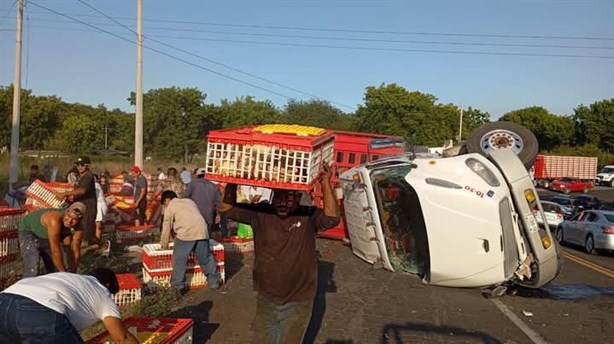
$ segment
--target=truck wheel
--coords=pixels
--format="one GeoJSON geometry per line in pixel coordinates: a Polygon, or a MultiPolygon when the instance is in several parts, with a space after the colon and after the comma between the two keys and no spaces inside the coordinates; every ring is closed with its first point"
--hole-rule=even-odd
{"type": "Polygon", "coordinates": [[[610,180],[610,187],[614,187],[614,178],[611,182],[610,180]]]}
{"type": "Polygon", "coordinates": [[[501,149],[511,149],[519,158],[527,169],[531,168],[537,156],[538,150],[538,141],[534,134],[526,128],[513,122],[494,122],[487,123],[478,128],[471,133],[467,140],[467,149],[469,153],[479,153],[487,157],[491,151],[501,149]]]}

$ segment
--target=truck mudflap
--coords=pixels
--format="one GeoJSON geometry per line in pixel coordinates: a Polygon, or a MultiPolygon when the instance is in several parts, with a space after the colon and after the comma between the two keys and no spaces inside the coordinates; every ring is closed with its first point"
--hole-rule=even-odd
{"type": "MultiPolygon", "coordinates": [[[[497,150],[489,153],[492,159],[506,179],[510,189],[518,216],[518,224],[524,242],[528,245],[527,249],[530,258],[524,259],[516,273],[519,284],[527,287],[538,288],[552,281],[559,273],[559,261],[558,248],[548,226],[540,228],[533,213],[533,209],[539,200],[538,196],[528,172],[516,155],[510,150],[497,150]]],[[[542,212],[541,207],[537,206],[537,211],[542,212]]],[[[546,217],[542,213],[542,218],[546,217]]]]}

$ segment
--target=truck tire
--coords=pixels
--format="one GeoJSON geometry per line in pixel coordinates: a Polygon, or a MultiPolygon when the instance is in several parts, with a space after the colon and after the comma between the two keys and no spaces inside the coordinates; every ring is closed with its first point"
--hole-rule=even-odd
{"type": "Polygon", "coordinates": [[[490,151],[501,149],[512,149],[522,162],[527,169],[530,169],[533,165],[538,153],[538,141],[534,134],[526,128],[518,124],[511,122],[492,122],[483,125],[472,132],[468,138],[466,146],[469,153],[480,153],[488,158],[490,151]]]}

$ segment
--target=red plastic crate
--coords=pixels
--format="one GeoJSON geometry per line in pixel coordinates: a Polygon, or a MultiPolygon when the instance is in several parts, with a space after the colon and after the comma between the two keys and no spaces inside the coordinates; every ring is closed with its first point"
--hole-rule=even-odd
{"type": "Polygon", "coordinates": [[[18,230],[19,224],[22,218],[25,211],[21,209],[9,208],[0,208],[0,233],[7,232],[11,232],[15,230],[18,230]]]}
{"type": "Polygon", "coordinates": [[[208,143],[206,169],[206,177],[211,180],[241,184],[286,189],[309,190],[316,181],[321,172],[323,162],[329,164],[332,160],[333,135],[331,131],[317,128],[296,126],[284,126],[291,129],[289,133],[283,132],[282,127],[275,127],[269,126],[246,127],[211,131],[207,137],[208,143]],[[305,128],[310,128],[316,131],[311,135],[304,135],[298,134],[305,128]],[[292,128],[297,129],[292,134],[292,128]]]}
{"type": "MultiPolygon", "coordinates": [[[[140,343],[173,344],[185,344],[192,343],[193,331],[193,319],[160,318],[128,318],[123,321],[127,329],[134,334],[136,330],[136,336],[140,343]]],[[[107,331],[106,331],[87,341],[88,344],[103,344],[112,342],[113,340],[107,331]]]]}
{"type": "Polygon", "coordinates": [[[37,201],[30,204],[30,208],[35,207],[41,208],[45,207],[50,208],[60,208],[65,204],[64,200],[60,199],[55,195],[59,192],[66,192],[74,189],[73,184],[55,182],[45,183],[37,179],[29,185],[26,191],[28,198],[37,201]],[[39,206],[39,202],[42,206],[39,206]]]}
{"type": "MultiPolygon", "coordinates": [[[[150,271],[158,271],[172,269],[172,255],[173,251],[171,242],[171,248],[165,250],[161,250],[161,244],[149,244],[143,245],[143,250],[142,259],[144,268],[150,271]]],[[[212,239],[210,239],[210,249],[215,258],[218,263],[224,263],[225,256],[224,255],[224,246],[212,239]]],[[[194,253],[192,252],[189,256],[187,264],[188,268],[198,267],[196,258],[194,253]]]]}
{"type": "Polygon", "coordinates": [[[19,247],[18,230],[12,230],[10,231],[4,231],[0,232],[0,261],[8,261],[18,259],[20,255],[19,247]]]}
{"type": "Polygon", "coordinates": [[[141,282],[137,279],[136,275],[132,273],[127,273],[123,274],[115,274],[118,280],[119,286],[119,291],[115,294],[113,294],[113,298],[117,305],[120,306],[135,302],[141,299],[141,292],[142,286],[141,282]]]}
{"type": "Polygon", "coordinates": [[[115,230],[116,242],[120,243],[131,240],[138,240],[148,238],[154,235],[159,233],[159,226],[153,225],[143,225],[137,226],[123,225],[119,225],[121,226],[116,226],[115,230]]]}
{"type": "Polygon", "coordinates": [[[224,247],[225,251],[229,252],[240,253],[249,253],[254,251],[254,243],[253,238],[248,238],[230,237],[223,239],[222,243],[224,247]]]}
{"type": "MultiPolygon", "coordinates": [[[[146,284],[154,286],[169,287],[172,273],[172,268],[168,269],[152,271],[143,267],[142,271],[143,275],[143,280],[146,284]]],[[[195,289],[207,287],[207,279],[199,265],[191,268],[186,269],[186,284],[189,289],[195,289]]]]}

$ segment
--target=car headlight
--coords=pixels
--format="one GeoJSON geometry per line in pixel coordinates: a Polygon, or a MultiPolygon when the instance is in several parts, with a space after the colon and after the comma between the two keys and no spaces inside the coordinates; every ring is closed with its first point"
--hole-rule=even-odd
{"type": "Polygon", "coordinates": [[[500,182],[494,174],[488,167],[478,160],[474,158],[467,158],[466,161],[466,165],[475,173],[491,186],[496,187],[500,186],[500,182]]]}

